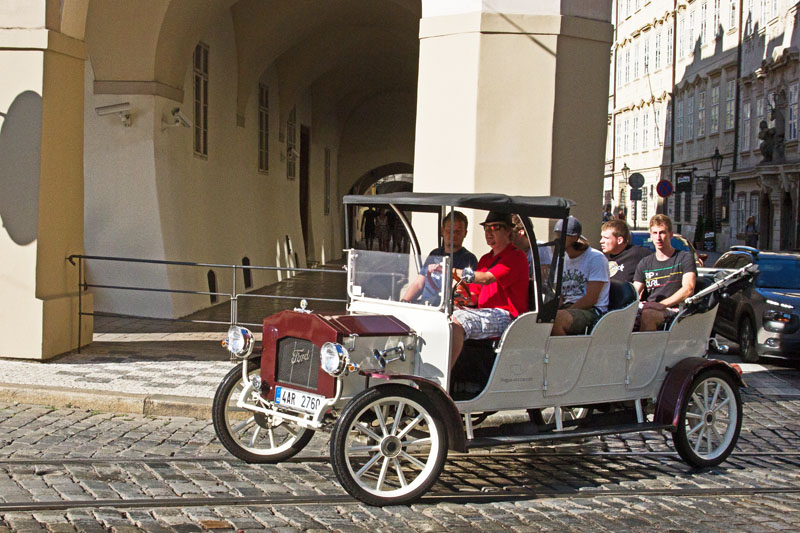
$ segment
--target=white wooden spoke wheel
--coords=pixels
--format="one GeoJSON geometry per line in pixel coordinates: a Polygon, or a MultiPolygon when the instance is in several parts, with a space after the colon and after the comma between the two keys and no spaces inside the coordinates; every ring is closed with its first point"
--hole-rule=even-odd
{"type": "Polygon", "coordinates": [[[682,458],[692,466],[701,467],[715,466],[725,460],[734,449],[740,432],[742,420],[741,411],[741,400],[737,384],[729,373],[718,369],[703,372],[695,378],[683,402],[677,429],[673,436],[674,445],[682,458]]]}
{"type": "MultiPolygon", "coordinates": [[[[242,381],[242,368],[237,365],[226,376],[217,389],[212,406],[212,418],[216,434],[225,448],[235,456],[250,463],[276,463],[290,458],[304,448],[314,434],[313,430],[306,429],[282,418],[254,412],[237,406],[237,401],[245,387],[250,385],[242,381]]],[[[248,378],[258,375],[260,370],[259,359],[248,360],[248,378]]],[[[251,391],[246,397],[246,401],[252,401],[255,392],[251,391]]]]}
{"type": "Polygon", "coordinates": [[[419,498],[435,483],[443,468],[447,453],[447,435],[445,426],[431,400],[419,390],[407,386],[391,384],[368,389],[354,397],[344,409],[335,426],[331,440],[331,457],[334,470],[342,486],[354,497],[366,503],[377,506],[406,504],[419,498]]]}

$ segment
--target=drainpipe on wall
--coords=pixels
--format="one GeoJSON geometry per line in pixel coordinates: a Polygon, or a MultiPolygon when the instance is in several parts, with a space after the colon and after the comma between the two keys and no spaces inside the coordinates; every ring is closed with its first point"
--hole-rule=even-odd
{"type": "MultiPolygon", "coordinates": [[[[740,83],[742,67],[742,39],[743,33],[742,29],[744,0],[739,0],[739,7],[738,35],[737,44],[737,70],[735,96],[735,116],[734,135],[733,162],[731,172],[735,172],[738,167],[738,161],[740,126],[740,83]]],[[[733,199],[733,192],[729,192],[733,199]]],[[[730,204],[727,211],[730,213],[730,204]]],[[[729,185],[729,191],[731,190],[729,185]]]]}
{"type": "MultiPolygon", "coordinates": [[[[677,0],[673,0],[673,8],[672,12],[673,20],[672,62],[671,82],[672,88],[669,100],[668,111],[670,111],[670,154],[669,175],[671,181],[674,174],[675,153],[674,149],[675,137],[674,95],[676,91],[676,86],[677,40],[677,0]]],[[[673,214],[673,218],[677,215],[681,214],[673,214]]],[[[672,194],[678,194],[676,191],[672,194]]]]}

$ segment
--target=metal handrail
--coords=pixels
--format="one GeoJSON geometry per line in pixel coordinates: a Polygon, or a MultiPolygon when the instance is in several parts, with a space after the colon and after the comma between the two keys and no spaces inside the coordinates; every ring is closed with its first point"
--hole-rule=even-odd
{"type": "Polygon", "coordinates": [[[240,297],[281,299],[302,299],[307,301],[347,303],[346,299],[239,293],[236,289],[236,270],[247,269],[269,271],[304,272],[347,274],[343,269],[328,269],[270,266],[226,264],[160,260],[107,256],[73,254],[66,258],[74,266],[77,259],[78,273],[78,349],[80,353],[81,345],[82,316],[100,316],[147,319],[177,322],[216,324],[238,324],[257,327],[262,324],[238,322],[238,301],[240,297]],[[230,321],[226,322],[213,320],[199,320],[152,317],[137,315],[127,315],[99,312],[84,312],[82,305],[82,293],[89,288],[183,294],[228,297],[231,303],[230,321]],[[149,264],[227,269],[232,270],[232,292],[197,291],[181,289],[170,289],[124,285],[91,284],[85,281],[83,264],[85,260],[89,260],[149,264]]]}

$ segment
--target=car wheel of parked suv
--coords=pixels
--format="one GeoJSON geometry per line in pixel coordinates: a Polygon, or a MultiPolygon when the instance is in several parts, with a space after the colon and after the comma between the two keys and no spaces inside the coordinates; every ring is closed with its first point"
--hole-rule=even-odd
{"type": "Polygon", "coordinates": [[[755,347],[756,333],[752,318],[746,317],[741,320],[739,331],[740,354],[743,361],[747,363],[754,363],[758,361],[759,357],[755,347]]]}

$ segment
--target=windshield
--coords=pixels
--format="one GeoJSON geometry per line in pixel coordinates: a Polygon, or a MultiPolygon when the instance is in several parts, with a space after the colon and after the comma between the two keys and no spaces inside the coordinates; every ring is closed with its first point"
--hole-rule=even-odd
{"type": "Polygon", "coordinates": [[[756,287],[779,289],[789,289],[800,290],[800,260],[769,260],[761,259],[758,263],[759,274],[755,282],[756,287]]]}
{"type": "Polygon", "coordinates": [[[418,266],[423,264],[421,258],[413,254],[362,250],[351,250],[348,289],[351,298],[366,298],[439,307],[444,299],[445,285],[442,281],[446,275],[449,280],[449,258],[437,256],[427,257],[422,274],[418,274],[418,266]]]}

